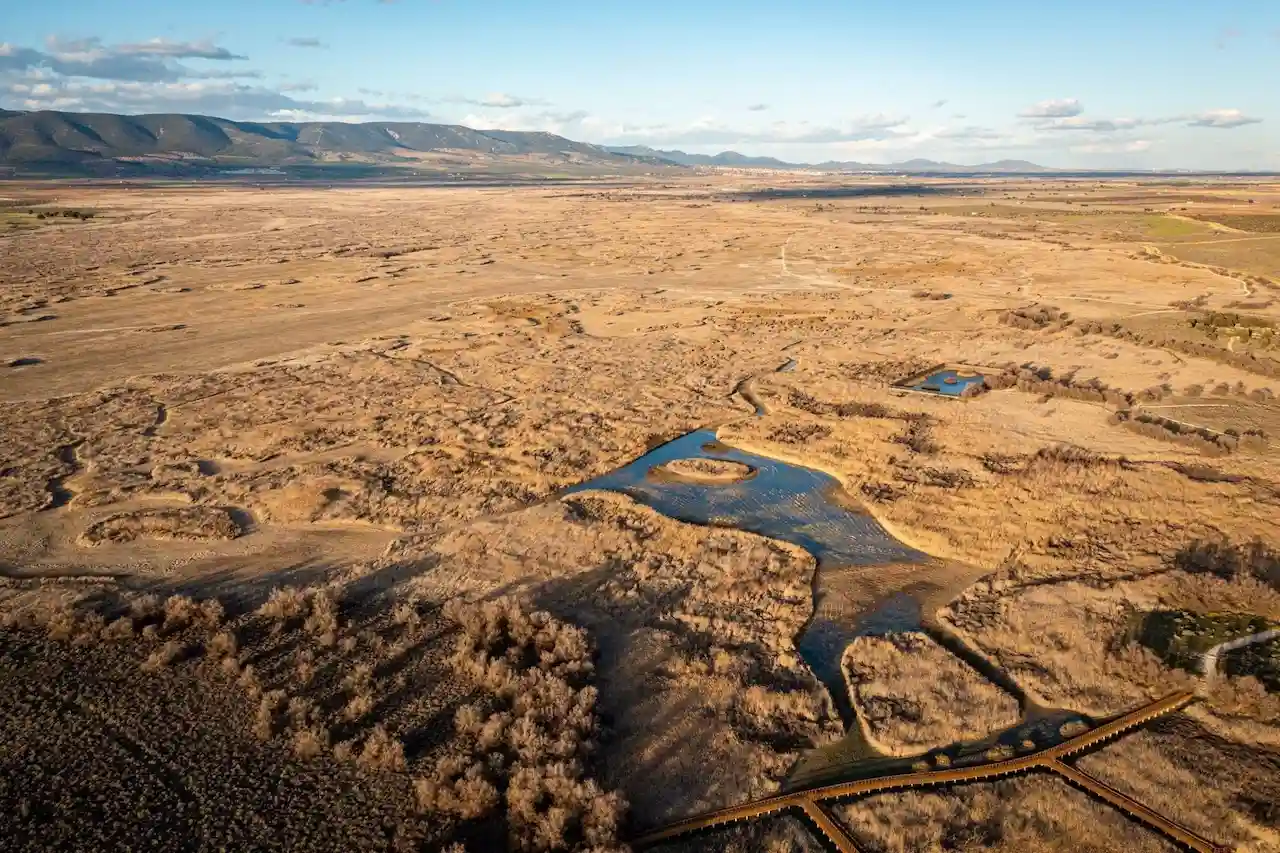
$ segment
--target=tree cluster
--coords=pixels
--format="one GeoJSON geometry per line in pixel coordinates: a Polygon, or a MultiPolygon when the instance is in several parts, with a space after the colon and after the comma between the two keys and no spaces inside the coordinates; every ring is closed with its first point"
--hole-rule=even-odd
{"type": "Polygon", "coordinates": [[[461,706],[455,714],[456,744],[463,748],[439,760],[430,775],[415,782],[419,805],[423,810],[450,813],[466,821],[503,817],[511,849],[523,851],[589,851],[599,853],[624,850],[616,838],[626,805],[618,793],[603,791],[587,770],[598,744],[599,724],[595,710],[597,691],[588,683],[594,672],[592,647],[584,631],[541,612],[528,612],[514,599],[504,598],[483,603],[449,602],[444,613],[461,628],[451,665],[489,694],[488,710],[474,703],[461,706]]]}

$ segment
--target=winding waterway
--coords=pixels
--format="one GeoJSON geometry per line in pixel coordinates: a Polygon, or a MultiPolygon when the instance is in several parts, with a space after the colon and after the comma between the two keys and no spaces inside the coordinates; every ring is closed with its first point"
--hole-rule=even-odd
{"type": "Polygon", "coordinates": [[[868,514],[854,510],[835,478],[822,472],[721,444],[714,429],[699,429],[660,446],[623,467],[567,490],[566,494],[594,489],[620,492],[674,519],[698,524],[736,528],[797,545],[816,557],[814,614],[796,643],[801,656],[827,689],[847,725],[853,718],[840,661],[846,645],[859,633],[876,633],[877,622],[885,622],[881,629],[916,627],[919,607],[902,609],[894,604],[870,614],[847,605],[829,582],[831,574],[896,563],[917,564],[929,561],[930,557],[895,540],[868,514]],[[728,483],[702,483],[662,476],[661,467],[672,461],[691,458],[727,460],[748,466],[755,471],[750,478],[728,483]]]}

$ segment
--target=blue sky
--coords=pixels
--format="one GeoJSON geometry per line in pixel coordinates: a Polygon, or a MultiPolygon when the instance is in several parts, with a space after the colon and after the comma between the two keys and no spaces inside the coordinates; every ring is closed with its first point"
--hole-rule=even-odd
{"type": "Polygon", "coordinates": [[[844,0],[625,3],[612,0],[222,0],[213,3],[167,0],[0,0],[0,107],[131,112],[199,112],[239,119],[422,120],[493,128],[545,130],[595,143],[648,145],[711,153],[727,149],[813,163],[830,159],[884,162],[922,156],[967,164],[1012,157],[1063,167],[1280,168],[1280,3],[1275,0],[1070,0],[844,0]]]}

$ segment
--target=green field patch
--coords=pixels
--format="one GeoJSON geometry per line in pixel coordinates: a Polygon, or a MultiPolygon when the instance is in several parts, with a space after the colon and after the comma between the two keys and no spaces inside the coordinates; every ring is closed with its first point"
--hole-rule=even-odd
{"type": "Polygon", "coordinates": [[[1231,228],[1252,233],[1280,233],[1280,215],[1274,214],[1210,215],[1201,214],[1193,218],[1209,223],[1219,224],[1231,228]]]}
{"type": "Polygon", "coordinates": [[[1161,215],[1146,215],[1141,218],[1147,238],[1162,240],[1173,240],[1191,237],[1208,235],[1213,233],[1211,227],[1182,219],[1161,215]]]}
{"type": "Polygon", "coordinates": [[[1221,669],[1230,676],[1252,676],[1259,679],[1269,691],[1280,691],[1280,638],[1254,644],[1229,652],[1224,656],[1221,669]]]}
{"type": "Polygon", "coordinates": [[[1132,638],[1155,653],[1170,667],[1199,672],[1203,654],[1218,644],[1267,630],[1275,626],[1266,619],[1252,614],[1226,613],[1204,614],[1172,610],[1160,610],[1138,615],[1131,625],[1132,638]]]}

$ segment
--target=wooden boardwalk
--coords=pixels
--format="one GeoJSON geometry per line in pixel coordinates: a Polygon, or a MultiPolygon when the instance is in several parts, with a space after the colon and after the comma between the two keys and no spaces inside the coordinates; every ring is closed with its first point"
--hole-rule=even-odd
{"type": "Polygon", "coordinates": [[[1194,693],[1180,692],[1164,697],[1056,745],[1027,755],[976,766],[942,769],[890,775],[817,787],[710,812],[673,823],[635,839],[633,846],[644,847],[699,831],[794,809],[802,811],[841,853],[856,853],[856,848],[845,832],[819,804],[826,800],[839,800],[887,791],[949,784],[996,778],[1038,769],[1054,773],[1112,805],[1197,853],[1229,853],[1229,849],[1219,846],[1087,774],[1063,762],[1065,758],[1125,733],[1158,717],[1182,708],[1194,699],[1194,693]]]}

